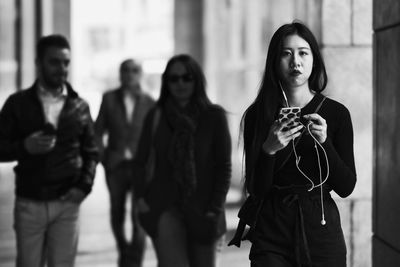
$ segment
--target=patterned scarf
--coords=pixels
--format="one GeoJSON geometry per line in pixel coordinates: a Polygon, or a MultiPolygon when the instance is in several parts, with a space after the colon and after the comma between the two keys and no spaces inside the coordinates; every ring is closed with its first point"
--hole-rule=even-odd
{"type": "Polygon", "coordinates": [[[173,134],[168,153],[168,158],[173,167],[173,177],[179,185],[185,199],[191,195],[195,191],[197,183],[196,175],[195,156],[194,148],[195,149],[194,135],[197,128],[199,110],[196,105],[189,105],[183,108],[177,105],[173,100],[170,99],[166,101],[165,110],[168,121],[173,130],[173,134]]]}

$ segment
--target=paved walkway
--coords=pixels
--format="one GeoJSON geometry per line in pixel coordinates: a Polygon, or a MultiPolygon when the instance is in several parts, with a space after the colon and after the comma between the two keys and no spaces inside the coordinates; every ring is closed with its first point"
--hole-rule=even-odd
{"type": "MultiPolygon", "coordinates": [[[[82,206],[81,213],[81,232],[76,267],[112,267],[116,266],[116,253],[114,241],[110,230],[108,209],[109,211],[108,193],[105,186],[102,168],[99,168],[98,174],[92,194],[86,199],[82,206]]],[[[14,267],[15,251],[15,246],[14,233],[12,229],[12,212],[14,196],[13,194],[14,182],[14,178],[5,177],[4,173],[0,173],[0,267],[14,267]]],[[[244,242],[242,248],[230,247],[224,246],[220,260],[220,267],[240,267],[249,266],[248,258],[249,246],[249,242],[244,242]]],[[[154,252],[149,239],[146,253],[144,267],[156,267],[157,264],[154,252]]],[[[233,229],[237,223],[236,215],[237,213],[237,208],[230,208],[227,210],[228,228],[233,229]]],[[[237,192],[231,191],[229,195],[230,202],[234,200],[237,196],[237,192]]],[[[231,230],[227,237],[228,240],[232,232],[231,230]]],[[[127,225],[127,231],[131,231],[127,225]]]]}

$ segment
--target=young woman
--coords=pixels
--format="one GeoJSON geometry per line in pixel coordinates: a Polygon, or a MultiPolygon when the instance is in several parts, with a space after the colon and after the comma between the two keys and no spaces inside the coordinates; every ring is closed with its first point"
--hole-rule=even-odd
{"type": "Polygon", "coordinates": [[[155,152],[155,162],[154,175],[150,182],[141,189],[142,223],[152,239],[159,263],[159,267],[216,266],[217,252],[221,244],[222,237],[226,230],[224,207],[226,196],[229,188],[231,173],[231,140],[226,117],[224,110],[220,107],[211,103],[205,92],[206,82],[202,69],[194,59],[187,55],[177,55],[170,59],[162,76],[161,94],[155,109],[149,113],[146,119],[135,161],[137,169],[144,175],[144,169],[152,147],[155,152]],[[156,129],[152,135],[153,126],[156,129]]]}
{"type": "Polygon", "coordinates": [[[255,226],[251,231],[249,238],[252,243],[250,258],[252,267],[262,267],[269,266],[278,267],[307,266],[342,267],[346,266],[346,248],[337,207],[330,195],[332,190],[342,197],[349,196],[355,187],[356,179],[353,150],[353,130],[349,111],[341,104],[322,95],[327,83],[327,76],[323,60],[315,38],[309,29],[301,23],[292,23],[281,26],[272,37],[269,47],[263,79],[256,99],[245,112],[242,120],[245,157],[245,186],[248,193],[261,204],[255,226]],[[280,109],[288,106],[301,108],[301,119],[287,130],[288,122],[281,122],[277,119],[280,109]]]}

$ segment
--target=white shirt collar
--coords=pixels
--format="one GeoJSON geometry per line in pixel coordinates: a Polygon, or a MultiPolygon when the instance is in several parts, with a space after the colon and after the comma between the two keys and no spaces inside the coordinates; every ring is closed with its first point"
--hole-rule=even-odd
{"type": "Polygon", "coordinates": [[[41,83],[38,83],[39,93],[40,96],[47,97],[55,98],[66,97],[68,95],[67,88],[65,84],[62,85],[62,90],[60,94],[55,95],[51,93],[47,90],[44,87],[41,83]]]}

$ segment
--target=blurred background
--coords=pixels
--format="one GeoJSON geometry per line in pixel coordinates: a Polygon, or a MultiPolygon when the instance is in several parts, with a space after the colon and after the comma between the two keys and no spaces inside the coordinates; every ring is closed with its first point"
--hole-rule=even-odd
{"type": "MultiPolygon", "coordinates": [[[[227,212],[229,228],[228,239],[237,223],[236,214],[242,198],[242,166],[241,162],[242,152],[239,137],[239,125],[242,114],[256,96],[264,65],[269,41],[274,31],[281,25],[297,19],[308,25],[317,37],[326,63],[329,80],[325,94],[347,106],[352,116],[355,138],[355,152],[358,182],[354,193],[345,200],[336,196],[347,241],[349,267],[372,267],[372,218],[372,195],[378,182],[374,175],[380,172],[380,161],[375,157],[379,141],[385,139],[385,130],[379,127],[377,120],[380,114],[385,114],[385,100],[390,101],[390,92],[394,93],[396,86],[386,93],[380,102],[374,97],[387,72],[379,72],[379,62],[383,66],[398,66],[399,51],[395,57],[385,54],[392,40],[382,36],[395,36],[389,32],[393,29],[398,36],[400,4],[395,0],[248,0],[12,0],[0,0],[0,106],[9,94],[31,85],[35,79],[34,54],[36,41],[40,36],[58,32],[68,37],[71,43],[72,57],[70,75],[70,81],[79,94],[89,102],[93,118],[97,117],[102,94],[107,90],[118,87],[118,70],[120,62],[127,58],[134,58],[143,62],[144,73],[143,88],[154,97],[158,97],[160,85],[160,76],[168,59],[176,53],[189,53],[199,61],[205,70],[208,83],[208,93],[213,102],[220,104],[227,110],[234,149],[232,159],[234,164],[231,189],[228,196],[227,212]],[[375,60],[381,51],[385,60],[375,60]],[[374,30],[376,38],[373,48],[374,30]]],[[[102,165],[99,165],[93,192],[84,203],[82,209],[82,225],[77,266],[115,266],[116,254],[109,224],[108,210],[109,206],[102,165]]],[[[0,164],[0,266],[14,266],[15,249],[14,233],[12,229],[12,218],[14,179],[12,169],[15,163],[0,164]]],[[[221,258],[222,266],[248,266],[249,243],[240,249],[224,247],[221,258]]],[[[377,238],[382,232],[382,251],[391,250],[394,258],[399,259],[399,238],[392,239],[385,229],[393,229],[396,221],[392,220],[389,228],[377,218],[374,225],[377,238]]],[[[380,200],[393,185],[396,177],[391,177],[375,195],[375,207],[387,207],[388,199],[380,200]]],[[[150,241],[145,266],[157,266],[150,241]]],[[[395,162],[391,165],[381,167],[387,170],[396,166],[395,162]]],[[[390,85],[399,85],[398,78],[389,76],[396,81],[390,85]]],[[[397,110],[392,111],[391,115],[395,120],[397,110]]],[[[381,151],[385,152],[390,147],[383,147],[381,151]]],[[[394,41],[399,43],[399,37],[394,41]]]]}

